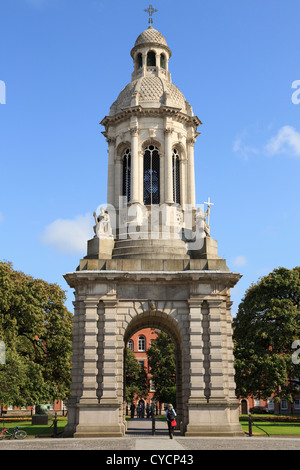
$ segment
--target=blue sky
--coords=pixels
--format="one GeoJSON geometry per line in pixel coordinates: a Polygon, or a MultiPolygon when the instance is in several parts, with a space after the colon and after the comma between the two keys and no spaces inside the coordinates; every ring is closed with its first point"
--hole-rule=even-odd
{"type": "MultiPolygon", "coordinates": [[[[130,52],[138,35],[149,26],[145,10],[150,2],[143,0],[0,0],[1,29],[0,96],[0,260],[10,260],[15,268],[33,276],[57,283],[67,292],[67,307],[72,310],[73,293],[63,279],[63,274],[75,270],[85,252],[87,239],[93,236],[93,211],[106,201],[107,145],[99,124],[123,87],[130,83],[133,67],[130,52]]],[[[195,148],[196,198],[199,205],[210,197],[214,205],[211,214],[211,235],[218,240],[219,254],[226,259],[231,270],[242,273],[243,277],[232,293],[234,315],[248,286],[280,265],[289,268],[299,265],[299,235],[300,105],[299,28],[300,0],[217,0],[201,1],[153,0],[153,6],[160,11],[154,15],[154,27],[164,35],[173,54],[169,65],[173,83],[180,88],[203,124],[195,148]]]]}

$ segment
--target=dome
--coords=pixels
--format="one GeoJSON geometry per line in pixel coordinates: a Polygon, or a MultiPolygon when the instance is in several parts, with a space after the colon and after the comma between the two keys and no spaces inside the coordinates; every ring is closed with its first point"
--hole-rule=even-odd
{"type": "Polygon", "coordinates": [[[180,109],[182,112],[187,113],[187,107],[189,106],[183,94],[174,84],[155,75],[149,75],[130,82],[121,92],[116,100],[111,107],[110,116],[118,114],[125,108],[137,105],[132,103],[132,99],[137,99],[137,104],[143,107],[160,108],[161,105],[165,105],[180,109]]]}
{"type": "Polygon", "coordinates": [[[140,47],[145,45],[149,45],[158,47],[162,47],[168,51],[170,58],[171,56],[171,52],[169,48],[166,40],[162,34],[151,26],[149,28],[144,31],[139,35],[131,52],[132,58],[133,56],[135,51],[140,47]]]}
{"type": "Polygon", "coordinates": [[[168,47],[167,42],[161,33],[153,28],[154,27],[149,27],[149,28],[140,34],[135,43],[135,47],[136,46],[143,44],[155,43],[156,44],[161,44],[167,47],[168,47]]]}

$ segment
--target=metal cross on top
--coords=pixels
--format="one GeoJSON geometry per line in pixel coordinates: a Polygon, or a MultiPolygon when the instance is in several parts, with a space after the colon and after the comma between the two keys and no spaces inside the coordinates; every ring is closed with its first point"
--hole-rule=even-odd
{"type": "Polygon", "coordinates": [[[157,12],[158,10],[153,8],[151,3],[150,3],[149,7],[150,8],[143,10],[149,14],[149,25],[151,26],[153,23],[153,19],[152,17],[153,13],[157,12]]]}

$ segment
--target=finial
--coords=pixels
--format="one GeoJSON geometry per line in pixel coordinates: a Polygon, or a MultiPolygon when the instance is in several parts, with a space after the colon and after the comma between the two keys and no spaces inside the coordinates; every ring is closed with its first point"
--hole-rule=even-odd
{"type": "Polygon", "coordinates": [[[158,10],[153,8],[151,3],[150,2],[149,8],[144,10],[145,12],[149,14],[149,28],[151,28],[153,23],[153,19],[152,17],[153,13],[157,12],[158,10]]]}

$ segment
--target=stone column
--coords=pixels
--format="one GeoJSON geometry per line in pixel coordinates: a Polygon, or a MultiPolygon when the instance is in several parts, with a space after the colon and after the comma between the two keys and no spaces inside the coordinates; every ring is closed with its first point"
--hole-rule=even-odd
{"type": "Polygon", "coordinates": [[[73,335],[72,346],[72,382],[70,388],[71,394],[67,403],[68,409],[68,423],[64,431],[64,435],[67,437],[73,436],[76,431],[76,427],[78,423],[77,405],[82,394],[82,382],[83,360],[83,345],[84,341],[83,336],[83,330],[84,306],[82,301],[77,296],[77,300],[73,302],[74,307],[73,326],[72,337],[73,335]]]}
{"type": "Polygon", "coordinates": [[[228,378],[228,392],[229,400],[235,402],[237,401],[236,393],[235,372],[234,364],[233,343],[232,337],[233,335],[232,322],[231,307],[233,303],[232,301],[227,301],[226,304],[226,346],[227,356],[228,378]]]}
{"type": "Polygon", "coordinates": [[[107,203],[111,205],[114,205],[115,201],[115,147],[116,139],[114,138],[107,138],[107,141],[109,145],[108,154],[109,155],[108,160],[108,172],[107,193],[107,203]]]}
{"type": "Polygon", "coordinates": [[[223,333],[223,321],[221,308],[222,300],[220,299],[208,299],[209,311],[209,323],[210,345],[210,392],[209,403],[225,401],[225,391],[224,382],[226,370],[223,363],[223,356],[224,352],[223,343],[224,338],[223,333]]]}
{"type": "Polygon", "coordinates": [[[184,207],[187,202],[186,195],[187,186],[186,173],[186,166],[187,160],[185,159],[181,159],[180,162],[180,184],[181,202],[181,206],[184,211],[184,207]]]}
{"type": "Polygon", "coordinates": [[[187,140],[187,144],[188,172],[188,196],[187,200],[188,204],[191,204],[194,208],[196,203],[195,192],[195,180],[194,159],[194,145],[196,140],[193,138],[191,138],[187,140]]]}
{"type": "Polygon", "coordinates": [[[119,201],[120,196],[122,196],[122,160],[119,156],[115,161],[115,184],[114,203],[115,208],[119,208],[120,199],[119,201]]]}
{"type": "Polygon", "coordinates": [[[189,314],[190,348],[190,390],[189,405],[193,404],[206,403],[205,392],[205,384],[204,377],[205,373],[204,366],[204,356],[203,347],[204,349],[203,339],[202,308],[201,310],[202,300],[197,298],[188,300],[190,310],[189,314]]]}
{"type": "Polygon", "coordinates": [[[173,129],[169,128],[166,128],[165,131],[165,202],[168,203],[172,204],[174,202],[173,199],[173,185],[172,164],[172,141],[171,137],[172,135],[173,129]]]}
{"type": "Polygon", "coordinates": [[[143,174],[144,164],[143,166],[144,160],[144,151],[142,150],[143,151],[139,151],[138,155],[139,155],[139,193],[139,199],[140,203],[143,203],[144,195],[143,178],[143,174]]]}
{"type": "Polygon", "coordinates": [[[131,174],[131,201],[129,202],[135,203],[139,203],[139,188],[140,184],[139,177],[139,163],[138,142],[138,138],[139,132],[137,127],[135,127],[130,129],[131,137],[131,165],[132,169],[131,174]]]}
{"type": "Polygon", "coordinates": [[[104,306],[103,325],[104,323],[103,332],[103,361],[102,380],[101,389],[102,387],[100,403],[102,405],[110,404],[108,405],[118,405],[117,392],[117,376],[116,378],[117,370],[117,318],[116,311],[117,299],[113,292],[112,292],[101,299],[104,306]]]}
{"type": "Polygon", "coordinates": [[[85,308],[83,342],[83,358],[82,381],[82,394],[80,400],[80,404],[97,404],[98,402],[97,392],[98,388],[98,383],[97,379],[98,373],[97,363],[98,359],[98,342],[97,338],[98,334],[98,310],[99,298],[95,297],[86,297],[84,304],[85,308]]]}

